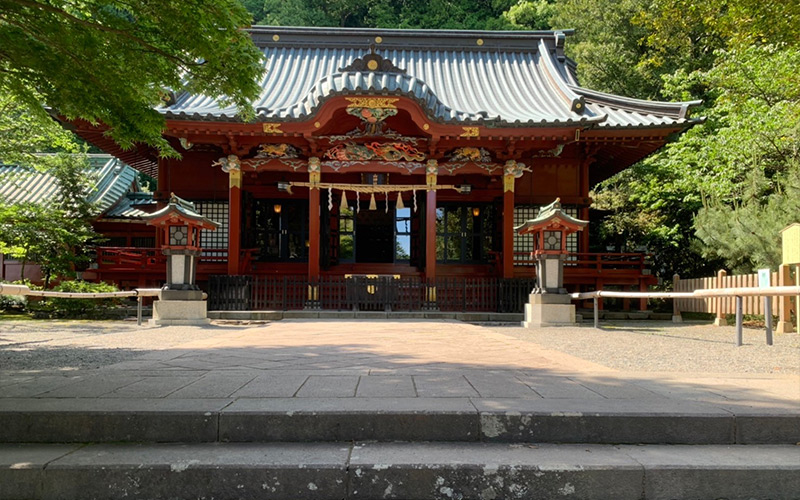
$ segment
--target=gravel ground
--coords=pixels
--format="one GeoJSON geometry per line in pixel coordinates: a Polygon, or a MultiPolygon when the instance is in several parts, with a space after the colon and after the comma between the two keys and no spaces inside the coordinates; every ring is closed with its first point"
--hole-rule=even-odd
{"type": "MultiPolygon", "coordinates": [[[[800,334],[774,334],[774,346],[766,346],[764,329],[744,329],[744,346],[735,347],[735,328],[701,324],[642,321],[604,323],[601,332],[587,325],[573,328],[552,328],[532,330],[514,326],[485,326],[490,330],[624,371],[643,372],[768,373],[800,374],[800,334]]],[[[116,363],[153,351],[215,336],[236,329],[248,328],[256,325],[223,323],[202,327],[174,327],[164,328],[138,327],[132,321],[7,321],[0,321],[0,370],[52,370],[89,369],[116,363]]]]}
{"type": "Polygon", "coordinates": [[[797,333],[785,334],[774,334],[774,346],[766,346],[764,329],[747,328],[743,330],[743,347],[735,346],[736,335],[734,326],[716,327],[708,323],[685,323],[677,325],[670,322],[648,321],[602,322],[600,332],[589,325],[571,328],[526,329],[514,326],[502,327],[489,327],[494,331],[620,370],[640,372],[768,373],[800,374],[800,337],[797,333]]]}

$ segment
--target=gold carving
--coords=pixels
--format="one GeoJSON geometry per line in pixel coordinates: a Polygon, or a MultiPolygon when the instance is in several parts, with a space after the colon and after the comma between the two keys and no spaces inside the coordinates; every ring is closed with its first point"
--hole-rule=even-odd
{"type": "Polygon", "coordinates": [[[349,101],[348,108],[361,108],[384,109],[397,109],[395,104],[400,98],[370,97],[347,97],[346,100],[349,101]]]}
{"type": "Polygon", "coordinates": [[[462,126],[463,132],[463,133],[459,135],[462,137],[480,137],[479,127],[467,126],[462,126]]]}
{"type": "Polygon", "coordinates": [[[514,192],[515,188],[515,177],[512,175],[504,175],[504,192],[514,192]]]}
{"type": "Polygon", "coordinates": [[[281,129],[282,123],[263,123],[263,132],[270,134],[280,134],[284,132],[281,129]]]}
{"type": "Polygon", "coordinates": [[[376,60],[372,59],[368,61],[367,66],[369,70],[373,71],[377,69],[378,67],[378,63],[376,60]]]}
{"type": "Polygon", "coordinates": [[[315,128],[319,128],[321,127],[321,123],[318,121],[314,123],[315,128]]]}
{"type": "Polygon", "coordinates": [[[438,161],[434,159],[426,161],[426,184],[428,188],[432,188],[436,186],[437,182],[438,168],[438,161]]]}
{"type": "Polygon", "coordinates": [[[229,170],[229,188],[241,188],[242,182],[242,173],[240,169],[229,170]]]}
{"type": "Polygon", "coordinates": [[[478,46],[482,46],[484,43],[483,39],[479,39],[481,38],[477,39],[476,43],[478,46]]]}
{"type": "Polygon", "coordinates": [[[310,189],[318,189],[318,185],[321,180],[321,163],[319,157],[310,157],[308,161],[308,165],[310,189]]]}
{"type": "Polygon", "coordinates": [[[423,130],[429,130],[430,126],[430,125],[426,123],[424,124],[423,125],[423,130]]]}
{"type": "Polygon", "coordinates": [[[382,37],[378,36],[374,39],[377,44],[383,43],[382,42],[382,37]]]}
{"type": "Polygon", "coordinates": [[[274,36],[273,34],[272,40],[276,42],[280,40],[280,36],[276,34],[274,36]]]}

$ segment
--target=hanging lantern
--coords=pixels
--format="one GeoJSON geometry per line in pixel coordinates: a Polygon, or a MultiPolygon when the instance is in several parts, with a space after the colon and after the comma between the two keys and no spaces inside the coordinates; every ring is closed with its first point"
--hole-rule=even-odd
{"type": "Polygon", "coordinates": [[[369,210],[376,210],[377,208],[375,197],[373,192],[370,198],[369,210]]]}
{"type": "Polygon", "coordinates": [[[398,191],[396,207],[397,210],[401,210],[405,208],[403,201],[403,199],[400,191],[398,191]]]}
{"type": "Polygon", "coordinates": [[[346,191],[343,190],[342,193],[340,207],[340,213],[344,212],[350,209],[349,208],[349,207],[346,196],[346,191]]]}

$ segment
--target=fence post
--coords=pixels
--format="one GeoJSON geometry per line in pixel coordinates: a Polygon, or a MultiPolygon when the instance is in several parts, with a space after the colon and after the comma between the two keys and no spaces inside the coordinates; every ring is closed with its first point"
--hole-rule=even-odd
{"type": "MultiPolygon", "coordinates": [[[[712,300],[715,300],[717,305],[717,310],[716,317],[714,321],[714,326],[727,326],[727,321],[726,316],[724,312],[723,301],[723,297],[718,297],[712,300]]],[[[724,288],[723,283],[724,279],[727,275],[727,273],[724,269],[717,272],[715,288],[724,288]]],[[[740,299],[742,298],[737,298],[737,311],[740,306],[740,299]]]]}
{"type": "MultiPolygon", "coordinates": [[[[791,320],[791,296],[780,296],[778,299],[778,321],[776,327],[776,333],[791,333],[793,330],[793,326],[791,320]]],[[[792,286],[790,265],[780,265],[778,269],[778,277],[777,281],[778,286],[792,286]]]]}
{"type": "MultiPolygon", "coordinates": [[[[679,299],[675,298],[673,300],[673,308],[672,323],[678,323],[682,322],[682,318],[680,308],[679,299]]],[[[673,291],[678,292],[679,290],[679,286],[680,278],[679,274],[673,274],[673,291]]]]}
{"type": "Polygon", "coordinates": [[[743,346],[743,297],[739,296],[736,296],[736,333],[737,337],[736,346],[743,346]]]}

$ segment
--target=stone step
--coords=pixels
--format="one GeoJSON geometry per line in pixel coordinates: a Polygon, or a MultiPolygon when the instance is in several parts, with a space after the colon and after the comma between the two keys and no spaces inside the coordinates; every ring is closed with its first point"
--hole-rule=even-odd
{"type": "Polygon", "coordinates": [[[800,409],[761,408],[731,403],[707,403],[666,399],[525,399],[449,398],[318,398],[162,399],[65,398],[32,399],[0,398],[0,443],[39,442],[293,442],[374,440],[379,441],[427,441],[637,444],[794,444],[800,442],[800,409]]]}
{"type": "Polygon", "coordinates": [[[356,443],[269,443],[127,444],[55,445],[34,444],[0,445],[0,499],[151,499],[155,498],[280,499],[479,499],[549,498],[635,500],[686,498],[701,499],[797,499],[800,488],[800,447],[789,445],[648,445],[644,446],[454,443],[356,443]]]}

